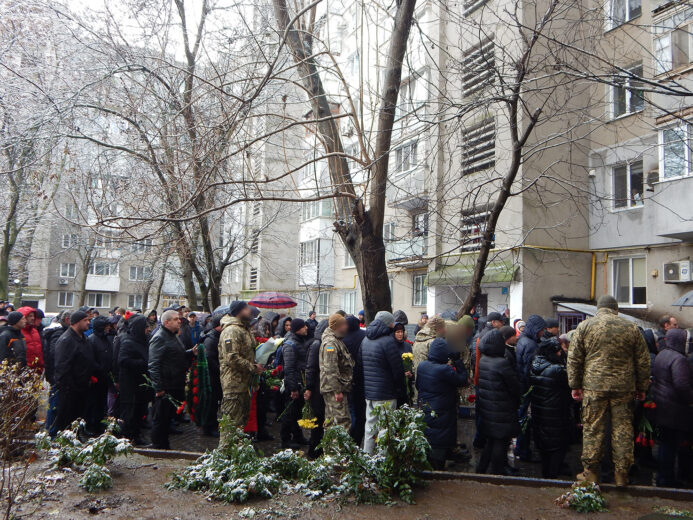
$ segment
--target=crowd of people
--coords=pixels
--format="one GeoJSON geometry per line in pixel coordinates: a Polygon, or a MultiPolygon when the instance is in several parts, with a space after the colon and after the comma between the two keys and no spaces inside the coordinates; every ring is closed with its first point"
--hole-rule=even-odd
{"type": "Polygon", "coordinates": [[[620,316],[615,298],[602,296],[596,315],[562,335],[557,319],[533,315],[509,324],[508,313],[491,312],[488,316],[423,315],[415,328],[404,312],[380,311],[368,325],[362,312],[355,316],[340,311],[318,322],[314,311],[305,319],[259,310],[239,300],[199,322],[196,314],[181,306],[167,307],[159,318],[155,310],[146,315],[117,308],[102,317],[92,307],[62,312],[44,329],[41,310],[28,307],[13,309],[0,302],[0,358],[42,372],[50,388],[46,428],[52,437],[81,417],[85,422],[85,435],[99,435],[109,415],[121,419],[122,433],[138,445],[145,445],[143,429],[150,429],[151,449],[170,449],[169,434],[179,433],[188,388],[206,373],[209,390],[204,406],[193,415],[203,434],[228,443],[227,428],[219,428],[219,419],[252,434],[257,442],[273,440],[267,416],[273,412],[280,423],[281,448],[298,450],[306,445],[308,457],[318,457],[324,426],[342,425],[366,453],[374,453],[378,437],[377,408],[415,406],[423,410],[432,467],[442,470],[448,461],[462,462],[471,460],[470,447],[457,441],[461,407],[474,408],[477,472],[516,476],[511,458],[540,463],[542,477],[555,478],[566,473],[565,457],[571,444],[582,440],[582,480],[599,482],[610,460],[616,485],[627,485],[636,456],[652,459],[652,445],[639,442],[638,424],[647,412],[658,433],[656,485],[678,486],[691,479],[693,464],[693,356],[687,351],[688,335],[672,316],[663,316],[656,330],[644,330],[620,316]],[[315,415],[308,439],[300,421],[307,408],[315,415]]]}

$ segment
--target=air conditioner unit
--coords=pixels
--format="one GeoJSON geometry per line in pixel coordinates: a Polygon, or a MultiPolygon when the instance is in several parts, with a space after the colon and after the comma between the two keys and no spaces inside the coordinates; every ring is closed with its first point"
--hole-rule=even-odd
{"type": "Polygon", "coordinates": [[[691,261],[678,261],[664,264],[664,283],[684,283],[692,281],[691,274],[691,261]]]}
{"type": "Polygon", "coordinates": [[[59,285],[68,285],[68,279],[66,278],[60,278],[59,281],[59,285]]]}

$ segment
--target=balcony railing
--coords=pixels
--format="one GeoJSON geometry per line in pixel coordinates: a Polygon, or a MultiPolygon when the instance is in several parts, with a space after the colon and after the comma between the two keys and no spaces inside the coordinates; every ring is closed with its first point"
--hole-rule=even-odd
{"type": "Polygon", "coordinates": [[[412,210],[425,207],[427,202],[427,190],[424,169],[421,165],[404,173],[390,175],[386,195],[388,203],[393,207],[408,210],[412,210]]]}
{"type": "Polygon", "coordinates": [[[409,239],[397,240],[388,242],[385,244],[386,250],[386,260],[390,262],[413,261],[421,258],[426,255],[427,251],[426,240],[426,236],[420,236],[409,239]]]}

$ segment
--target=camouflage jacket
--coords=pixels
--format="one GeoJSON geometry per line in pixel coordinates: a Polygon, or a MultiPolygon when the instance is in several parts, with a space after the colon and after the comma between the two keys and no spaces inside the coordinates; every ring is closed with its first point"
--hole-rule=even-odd
{"type": "Polygon", "coordinates": [[[620,392],[646,391],[649,385],[650,371],[650,358],[645,341],[637,326],[608,309],[599,309],[594,317],[587,319],[578,326],[573,335],[568,354],[567,367],[570,388],[575,389],[620,392]]]}
{"type": "Polygon", "coordinates": [[[221,320],[222,328],[219,340],[219,357],[222,389],[224,394],[247,392],[249,388],[253,374],[255,374],[255,354],[256,342],[248,325],[236,317],[226,316],[221,320]]]}
{"type": "Polygon", "coordinates": [[[323,332],[319,354],[320,380],[320,390],[322,394],[333,393],[346,393],[351,391],[352,385],[354,362],[346,346],[341,339],[337,337],[332,329],[328,328],[323,332]]]}
{"type": "Polygon", "coordinates": [[[430,346],[431,344],[437,337],[436,333],[428,327],[425,327],[417,333],[415,337],[415,341],[412,348],[413,356],[413,368],[415,374],[419,364],[423,361],[427,360],[430,346]]]}

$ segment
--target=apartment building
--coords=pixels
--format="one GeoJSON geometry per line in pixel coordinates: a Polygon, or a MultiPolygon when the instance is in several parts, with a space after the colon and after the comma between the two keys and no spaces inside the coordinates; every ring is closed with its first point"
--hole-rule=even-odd
{"type": "Polygon", "coordinates": [[[592,190],[590,248],[595,251],[597,267],[595,275],[598,294],[611,293],[630,314],[654,321],[662,314],[675,312],[687,325],[693,323],[693,311],[689,308],[673,308],[672,304],[693,288],[692,264],[693,256],[693,210],[690,205],[693,186],[689,122],[693,107],[690,96],[682,95],[693,88],[693,41],[689,25],[693,22],[693,8],[684,2],[612,0],[610,16],[605,20],[604,37],[617,50],[614,66],[656,82],[648,86],[634,79],[595,88],[594,96],[603,100],[602,124],[595,135],[589,159],[592,190]]]}

